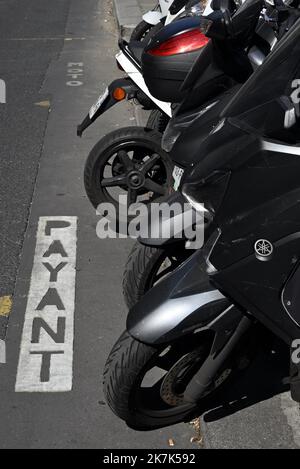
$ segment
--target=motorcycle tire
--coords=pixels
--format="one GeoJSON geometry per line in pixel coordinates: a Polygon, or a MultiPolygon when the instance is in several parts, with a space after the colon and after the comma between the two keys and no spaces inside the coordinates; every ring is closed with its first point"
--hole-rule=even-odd
{"type": "Polygon", "coordinates": [[[128,258],[123,275],[123,294],[126,305],[130,309],[157,283],[163,278],[170,273],[190,256],[195,252],[193,250],[185,249],[184,243],[178,243],[167,248],[161,248],[145,246],[136,241],[128,258]]]}
{"type": "Polygon", "coordinates": [[[153,27],[154,26],[150,24],[143,20],[135,27],[135,28],[132,33],[130,39],[130,41],[142,41],[147,35],[151,30],[153,27]]]}
{"type": "Polygon", "coordinates": [[[158,109],[153,109],[150,114],[147,122],[146,127],[149,128],[153,129],[163,134],[169,122],[170,118],[164,113],[158,109]]]}
{"type": "MultiPolygon", "coordinates": [[[[169,192],[172,180],[172,173],[173,165],[167,153],[161,149],[161,134],[153,130],[141,127],[127,127],[112,132],[104,137],[94,146],[87,159],[84,170],[84,182],[86,193],[92,205],[96,208],[102,203],[112,203],[116,210],[116,216],[118,222],[119,196],[116,191],[121,192],[127,199],[127,205],[138,202],[149,203],[169,192]],[[109,178],[104,174],[108,172],[109,178]]],[[[133,217],[128,216],[128,224],[133,217]]]]}
{"type": "Polygon", "coordinates": [[[212,393],[215,393],[228,382],[230,377],[245,369],[245,351],[235,354],[223,364],[203,398],[196,404],[186,403],[183,398],[184,390],[191,378],[203,364],[211,347],[213,339],[203,333],[202,338],[195,334],[173,343],[160,346],[156,348],[138,341],[125,331],[114,346],[107,360],[104,371],[103,384],[104,395],[109,406],[116,415],[127,423],[129,427],[139,430],[150,430],[190,420],[200,414],[199,404],[201,400],[203,406],[212,393]],[[188,381],[180,379],[184,372],[187,377],[188,381]],[[159,369],[163,372],[162,376],[158,373],[159,369]],[[241,358],[244,363],[240,366],[241,358]],[[154,381],[152,387],[150,381],[154,381]]]}

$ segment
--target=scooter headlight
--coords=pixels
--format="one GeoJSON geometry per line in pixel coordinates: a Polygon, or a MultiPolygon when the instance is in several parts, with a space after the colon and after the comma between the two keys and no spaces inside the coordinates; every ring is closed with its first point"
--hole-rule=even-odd
{"type": "Polygon", "coordinates": [[[169,153],[172,149],[177,140],[180,136],[183,131],[190,126],[193,122],[204,114],[215,105],[219,101],[214,101],[216,102],[211,103],[204,108],[202,108],[196,112],[177,116],[175,116],[170,120],[168,125],[164,133],[162,140],[162,146],[163,150],[169,153]]]}

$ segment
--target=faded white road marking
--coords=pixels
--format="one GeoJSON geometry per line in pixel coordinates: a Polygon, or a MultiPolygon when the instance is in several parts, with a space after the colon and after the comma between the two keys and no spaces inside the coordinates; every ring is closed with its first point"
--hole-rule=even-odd
{"type": "Polygon", "coordinates": [[[6,347],[5,342],[4,340],[0,340],[0,364],[5,364],[6,362],[6,347]]]}
{"type": "Polygon", "coordinates": [[[70,80],[66,82],[67,86],[77,87],[83,85],[83,81],[79,81],[79,79],[82,80],[83,74],[83,70],[84,64],[81,62],[69,62],[68,65],[68,69],[67,73],[68,77],[70,80]]]}
{"type": "Polygon", "coordinates": [[[291,392],[281,393],[280,397],[281,403],[281,407],[287,419],[287,423],[291,428],[293,434],[293,438],[296,445],[300,447],[300,415],[299,404],[292,400],[290,393],[291,392]]]}
{"type": "Polygon", "coordinates": [[[23,329],[15,391],[20,392],[66,392],[72,390],[75,292],[77,228],[77,217],[41,217],[39,221],[33,267],[23,329]]]}
{"type": "Polygon", "coordinates": [[[6,102],[6,84],[3,79],[0,79],[0,102],[1,104],[5,104],[6,102]]]}

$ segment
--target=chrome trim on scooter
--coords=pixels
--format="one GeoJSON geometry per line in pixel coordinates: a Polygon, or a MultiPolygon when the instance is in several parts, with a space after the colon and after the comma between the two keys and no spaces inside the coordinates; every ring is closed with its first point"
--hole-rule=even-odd
{"type": "Polygon", "coordinates": [[[214,249],[214,248],[218,241],[221,235],[221,231],[219,228],[217,231],[216,237],[213,241],[211,248],[210,247],[209,253],[206,259],[207,269],[207,273],[210,274],[217,272],[217,270],[210,261],[210,257],[214,249]]]}
{"type": "Polygon", "coordinates": [[[291,154],[300,156],[300,145],[287,145],[279,144],[274,142],[268,141],[264,140],[266,141],[263,141],[263,150],[279,153],[291,154]]]}

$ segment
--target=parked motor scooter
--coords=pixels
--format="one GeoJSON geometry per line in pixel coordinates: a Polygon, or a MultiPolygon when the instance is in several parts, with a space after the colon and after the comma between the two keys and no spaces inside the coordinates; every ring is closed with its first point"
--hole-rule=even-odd
{"type": "MultiPolygon", "coordinates": [[[[173,189],[177,190],[185,170],[189,165],[197,163],[199,150],[212,126],[217,124],[219,114],[238,90],[241,85],[236,85],[221,95],[217,103],[213,98],[210,103],[212,107],[206,110],[208,103],[197,109],[195,105],[201,96],[198,92],[203,88],[202,73],[199,75],[199,68],[203,73],[203,66],[199,67],[200,59],[198,60],[189,76],[190,89],[185,101],[181,105],[172,119],[164,135],[162,145],[169,153],[170,157],[175,164],[173,174],[173,189]]],[[[148,236],[141,236],[129,255],[123,275],[123,293],[125,301],[129,309],[141,299],[145,293],[172,271],[193,253],[184,232],[179,236],[165,239],[148,236]],[[189,244],[189,249],[185,249],[187,240],[189,244]]],[[[283,37],[297,19],[298,9],[282,4],[278,6],[280,13],[279,18],[277,9],[272,9],[272,17],[269,17],[273,28],[269,29],[269,23],[261,23],[256,30],[262,36],[268,39],[264,44],[272,44],[283,37]],[[269,34],[275,30],[276,35],[269,34]]],[[[153,218],[150,205],[149,210],[149,223],[154,226],[152,232],[159,233],[168,231],[164,227],[172,226],[176,216],[170,212],[171,219],[165,217],[163,221],[157,217],[153,218]]],[[[180,193],[163,198],[163,202],[173,205],[179,204],[182,208],[182,220],[184,216],[184,211],[189,209],[185,204],[186,202],[180,193]]],[[[265,59],[256,46],[252,45],[249,50],[248,58],[254,68],[255,58],[265,59]]],[[[209,236],[209,220],[206,220],[206,236],[209,236]]],[[[194,224],[195,215],[191,220],[194,224]]],[[[247,2],[243,8],[248,8],[247,2]]],[[[207,63],[214,63],[210,59],[207,63]]],[[[256,68],[260,65],[257,63],[256,68]]]]}
{"type": "Polygon", "coordinates": [[[199,16],[202,14],[208,14],[212,11],[208,2],[207,7],[203,6],[197,10],[197,15],[193,16],[190,9],[184,9],[184,17],[179,21],[174,22],[164,29],[164,33],[160,36],[159,43],[164,43],[176,36],[177,44],[177,48],[173,54],[169,53],[169,62],[168,67],[172,69],[178,76],[177,81],[177,87],[173,91],[170,102],[167,95],[162,101],[151,94],[143,78],[141,59],[146,44],[135,41],[128,42],[124,39],[119,39],[119,46],[120,50],[116,56],[118,68],[126,73],[126,77],[115,80],[108,86],[91,108],[89,112],[77,129],[77,135],[82,136],[83,132],[101,116],[113,106],[125,100],[134,100],[148,110],[159,111],[162,118],[162,123],[157,118],[157,125],[151,116],[146,127],[163,130],[172,114],[171,102],[181,102],[178,96],[180,88],[192,65],[198,56],[201,49],[207,42],[203,34],[199,35],[199,16]],[[183,50],[187,48],[186,39],[182,34],[189,32],[195,35],[190,40],[190,46],[188,50],[183,50]],[[182,54],[178,70],[176,70],[176,57],[173,56],[181,52],[186,52],[182,54]]]}
{"type": "Polygon", "coordinates": [[[132,33],[130,40],[133,41],[147,41],[165,25],[169,24],[183,15],[185,15],[186,11],[193,7],[195,4],[199,3],[199,0],[159,0],[157,4],[154,8],[143,15],[142,20],[135,28],[132,33]]]}
{"type": "MultiPolygon", "coordinates": [[[[119,208],[118,190],[127,191],[127,205],[137,202],[148,203],[165,194],[169,191],[173,167],[173,163],[165,152],[160,147],[161,137],[157,134],[143,128],[129,127],[110,134],[98,143],[91,153],[87,161],[85,169],[85,184],[87,193],[95,208],[102,202],[109,202],[115,205],[117,213],[119,208]]],[[[248,57],[243,48],[246,43],[241,42],[239,32],[239,39],[235,42],[234,38],[227,37],[222,40],[213,37],[210,42],[219,44],[219,49],[228,55],[233,54],[232,65],[236,65],[236,69],[232,67],[224,72],[221,67],[208,68],[211,48],[205,54],[201,53],[200,58],[204,63],[204,69],[208,72],[202,76],[202,83],[199,87],[200,93],[195,101],[199,106],[195,115],[194,119],[208,110],[212,103],[212,98],[231,88],[238,81],[243,82],[253,70],[248,57]],[[209,103],[208,107],[203,104],[209,103]]],[[[262,2],[256,2],[253,10],[254,14],[249,26],[250,33],[246,39],[252,38],[262,5],[262,2]]],[[[153,50],[153,56],[158,49],[162,49],[163,42],[159,39],[152,45],[147,46],[144,55],[150,55],[153,50]]],[[[204,35],[197,28],[197,36],[204,35]]],[[[232,8],[234,4],[230,1],[226,3],[232,8]]],[[[158,80],[154,80],[156,88],[158,80]]],[[[107,97],[107,104],[111,99],[107,97]]],[[[173,89],[170,84],[169,89],[173,89]]]]}
{"type": "Polygon", "coordinates": [[[295,340],[299,343],[300,325],[298,286],[300,267],[300,194],[298,174],[300,170],[299,109],[299,90],[295,88],[300,72],[300,20],[299,18],[261,66],[240,89],[219,116],[219,121],[199,148],[198,163],[184,174],[180,189],[184,197],[198,210],[200,205],[211,213],[213,231],[205,245],[148,293],[130,312],[127,321],[127,329],[113,348],[106,365],[104,375],[104,392],[108,403],[115,413],[134,428],[151,429],[187,420],[199,412],[199,405],[216,392],[235,372],[237,377],[245,351],[243,347],[253,324],[258,321],[284,341],[291,349],[291,373],[290,382],[293,399],[300,401],[300,366],[293,353],[295,340]]]}

